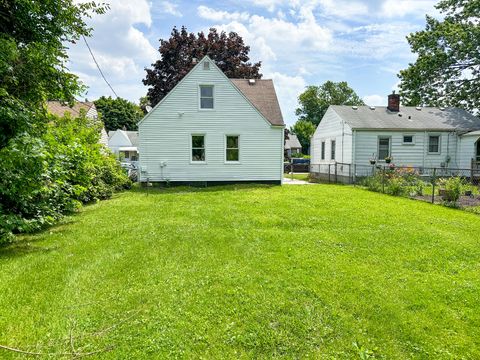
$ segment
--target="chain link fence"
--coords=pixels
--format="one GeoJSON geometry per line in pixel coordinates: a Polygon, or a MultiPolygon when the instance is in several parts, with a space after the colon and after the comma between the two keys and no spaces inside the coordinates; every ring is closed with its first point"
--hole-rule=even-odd
{"type": "Polygon", "coordinates": [[[447,202],[458,203],[463,206],[480,206],[480,169],[435,168],[386,165],[356,165],[340,163],[330,164],[310,164],[310,177],[318,182],[351,184],[365,187],[371,190],[398,196],[403,196],[431,202],[447,202]]]}

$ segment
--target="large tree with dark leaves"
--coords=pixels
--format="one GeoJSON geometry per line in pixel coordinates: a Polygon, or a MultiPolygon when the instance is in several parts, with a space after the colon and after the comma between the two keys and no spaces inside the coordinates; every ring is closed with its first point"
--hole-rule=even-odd
{"type": "Polygon", "coordinates": [[[151,106],[155,106],[195,65],[193,59],[201,59],[207,54],[229,78],[261,78],[262,74],[260,72],[261,62],[251,64],[249,56],[250,47],[244,44],[243,38],[234,32],[227,33],[218,31],[212,27],[207,35],[201,31],[197,34],[187,32],[186,26],[179,29],[173,28],[170,38],[166,40],[161,39],[159,51],[161,55],[161,59],[154,63],[151,68],[146,69],[147,74],[142,83],[150,87],[147,95],[150,101],[151,106]]]}
{"type": "Polygon", "coordinates": [[[480,0],[442,0],[436,6],[444,16],[441,21],[430,16],[426,16],[427,25],[425,30],[414,33],[407,37],[412,50],[418,57],[415,63],[409,65],[407,69],[400,72],[399,76],[401,80],[400,88],[404,103],[410,105],[449,106],[462,107],[470,111],[479,113],[480,107],[480,26],[479,22],[480,0]]]}

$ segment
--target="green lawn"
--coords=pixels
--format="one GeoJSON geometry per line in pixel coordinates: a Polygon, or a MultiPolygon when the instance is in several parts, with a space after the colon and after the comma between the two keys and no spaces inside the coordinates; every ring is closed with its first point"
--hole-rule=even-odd
{"type": "MultiPolygon", "coordinates": [[[[177,188],[166,190],[132,191],[89,207],[63,224],[36,235],[23,237],[17,245],[0,249],[0,344],[43,354],[80,353],[109,350],[95,354],[99,359],[178,358],[303,358],[468,359],[480,359],[480,217],[474,214],[416,201],[374,193],[347,186],[317,185],[313,186],[236,186],[200,189],[177,188]]],[[[0,359],[25,357],[0,348],[0,359]]]]}
{"type": "MultiPolygon", "coordinates": [[[[294,173],[293,175],[293,179],[305,181],[309,182],[309,173],[294,173]]],[[[285,172],[284,177],[290,179],[292,178],[292,174],[290,173],[286,173],[285,172]]]]}

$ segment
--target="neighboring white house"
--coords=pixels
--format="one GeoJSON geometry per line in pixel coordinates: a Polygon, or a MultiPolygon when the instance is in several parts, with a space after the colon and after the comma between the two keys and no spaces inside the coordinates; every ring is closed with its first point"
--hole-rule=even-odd
{"type": "MultiPolygon", "coordinates": [[[[65,116],[66,113],[70,114],[73,117],[79,116],[82,110],[85,112],[86,117],[94,120],[98,120],[98,113],[94,103],[86,101],[84,102],[77,101],[71,107],[64,103],[59,101],[47,101],[47,108],[48,112],[52,114],[60,117],[65,116]]],[[[105,146],[108,146],[108,136],[106,131],[104,127],[102,127],[100,140],[98,142],[105,146]]]]}
{"type": "Polygon", "coordinates": [[[163,182],[236,182],[247,181],[281,183],[283,176],[283,167],[284,123],[272,80],[229,79],[206,55],[139,123],[140,181],[163,182]]]}
{"type": "Polygon", "coordinates": [[[139,154],[138,150],[139,138],[138,131],[130,131],[122,130],[118,129],[118,130],[109,132],[108,142],[108,146],[115,155],[120,158],[122,162],[137,162],[139,159],[139,154]]]}
{"type": "Polygon", "coordinates": [[[297,154],[302,152],[302,147],[298,139],[297,135],[293,134],[289,134],[287,139],[285,141],[285,148],[286,154],[289,159],[292,155],[297,154]]]}
{"type": "Polygon", "coordinates": [[[337,163],[361,165],[368,165],[371,158],[377,160],[377,164],[385,164],[384,158],[391,157],[396,165],[427,168],[444,167],[465,169],[478,168],[480,163],[480,118],[458,108],[408,107],[400,107],[400,96],[392,93],[389,97],[389,107],[347,106],[330,106],[312,137],[312,164],[322,164],[337,163]]]}

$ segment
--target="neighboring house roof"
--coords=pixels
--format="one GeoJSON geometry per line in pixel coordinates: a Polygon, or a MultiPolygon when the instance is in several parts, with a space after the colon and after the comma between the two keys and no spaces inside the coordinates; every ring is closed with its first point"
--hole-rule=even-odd
{"type": "Polygon", "coordinates": [[[289,137],[285,142],[285,148],[286,150],[291,149],[297,149],[302,148],[297,136],[294,134],[289,134],[288,137],[289,137]]]}
{"type": "Polygon", "coordinates": [[[65,115],[65,113],[69,113],[73,116],[77,116],[80,115],[80,112],[83,108],[88,117],[92,112],[89,113],[90,110],[94,110],[93,116],[97,116],[97,112],[95,106],[93,102],[75,102],[73,106],[71,107],[66,104],[59,101],[47,101],[47,108],[50,113],[61,117],[65,115]]]}
{"type": "Polygon", "coordinates": [[[248,79],[230,79],[231,81],[240,91],[272,125],[283,126],[284,124],[283,118],[272,79],[255,79],[255,83],[251,84],[248,79]]]}
{"type": "MultiPolygon", "coordinates": [[[[138,147],[139,143],[139,135],[138,131],[124,131],[128,137],[130,141],[132,146],[134,147],[138,147]]],[[[122,129],[121,131],[123,131],[122,129]]]]}
{"type": "Polygon", "coordinates": [[[450,130],[471,131],[480,129],[480,118],[473,115],[462,109],[456,108],[448,108],[444,109],[429,107],[415,108],[417,107],[401,107],[399,112],[391,112],[385,107],[370,108],[369,106],[358,106],[356,110],[351,106],[332,105],[330,108],[336,112],[352,129],[368,129],[403,130],[450,130]]]}

